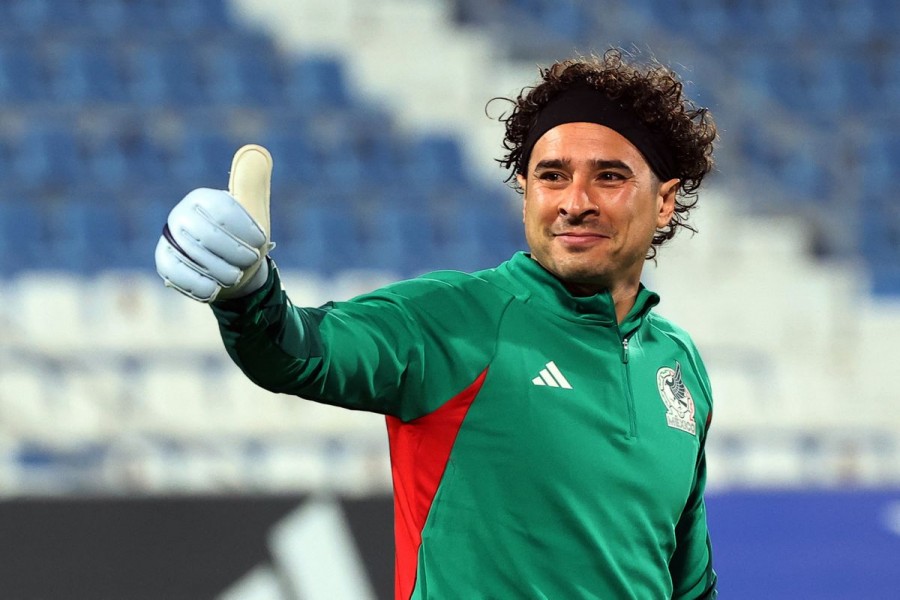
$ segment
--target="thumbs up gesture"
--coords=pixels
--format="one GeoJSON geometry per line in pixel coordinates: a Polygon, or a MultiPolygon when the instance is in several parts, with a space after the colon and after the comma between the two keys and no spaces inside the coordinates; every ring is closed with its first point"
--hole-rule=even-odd
{"type": "Polygon", "coordinates": [[[246,295],[262,287],[268,277],[267,252],[275,245],[270,242],[270,222],[269,203],[272,160],[268,151],[259,145],[248,145],[239,149],[233,158],[228,191],[199,188],[188,193],[170,212],[155,251],[156,269],[166,285],[197,301],[204,302],[234,298],[246,295]]]}

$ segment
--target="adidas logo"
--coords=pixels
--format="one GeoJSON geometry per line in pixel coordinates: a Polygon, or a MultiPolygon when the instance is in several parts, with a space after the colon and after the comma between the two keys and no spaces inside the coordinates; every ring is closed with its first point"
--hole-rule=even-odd
{"type": "Polygon", "coordinates": [[[567,389],[573,389],[571,385],[565,377],[560,371],[553,361],[549,361],[540,372],[539,376],[535,377],[532,381],[533,385],[542,386],[557,387],[567,389]]]}

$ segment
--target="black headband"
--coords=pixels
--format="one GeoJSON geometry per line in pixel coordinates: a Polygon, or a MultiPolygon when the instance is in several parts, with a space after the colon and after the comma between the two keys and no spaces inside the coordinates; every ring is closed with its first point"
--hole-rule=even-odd
{"type": "Polygon", "coordinates": [[[548,131],[561,124],[575,122],[586,122],[599,124],[608,127],[623,136],[639,150],[653,171],[662,182],[677,177],[672,153],[659,135],[655,135],[638,119],[633,110],[623,106],[608,97],[602,92],[585,84],[563,91],[543,108],[528,133],[522,146],[522,153],[517,166],[517,173],[526,174],[532,150],[537,141],[548,131]]]}

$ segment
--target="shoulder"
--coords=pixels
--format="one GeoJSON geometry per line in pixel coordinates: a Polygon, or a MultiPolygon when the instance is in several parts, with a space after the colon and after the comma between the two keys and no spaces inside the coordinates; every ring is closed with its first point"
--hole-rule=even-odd
{"type": "Polygon", "coordinates": [[[452,301],[456,299],[474,302],[496,302],[513,296],[497,284],[494,268],[488,270],[471,273],[447,270],[430,272],[414,278],[393,283],[378,290],[372,294],[390,295],[414,302],[419,301],[426,301],[430,302],[443,300],[452,301]]]}
{"type": "Polygon", "coordinates": [[[340,306],[346,310],[355,310],[350,307],[386,309],[396,311],[420,330],[448,333],[477,330],[494,331],[514,296],[494,283],[490,270],[485,272],[469,273],[454,271],[437,271],[394,283],[357,297],[340,306]]]}
{"type": "Polygon", "coordinates": [[[682,347],[689,353],[695,355],[699,358],[699,352],[690,334],[684,329],[667,318],[652,311],[647,318],[649,326],[657,333],[670,339],[675,343],[682,347]]]}

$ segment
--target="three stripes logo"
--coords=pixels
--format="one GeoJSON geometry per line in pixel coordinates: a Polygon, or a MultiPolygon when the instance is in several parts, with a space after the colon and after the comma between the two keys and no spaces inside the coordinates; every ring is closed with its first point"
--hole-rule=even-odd
{"type": "Polygon", "coordinates": [[[540,372],[538,376],[533,379],[532,383],[537,386],[546,386],[567,389],[573,389],[571,385],[552,360],[545,365],[545,367],[540,372]]]}

